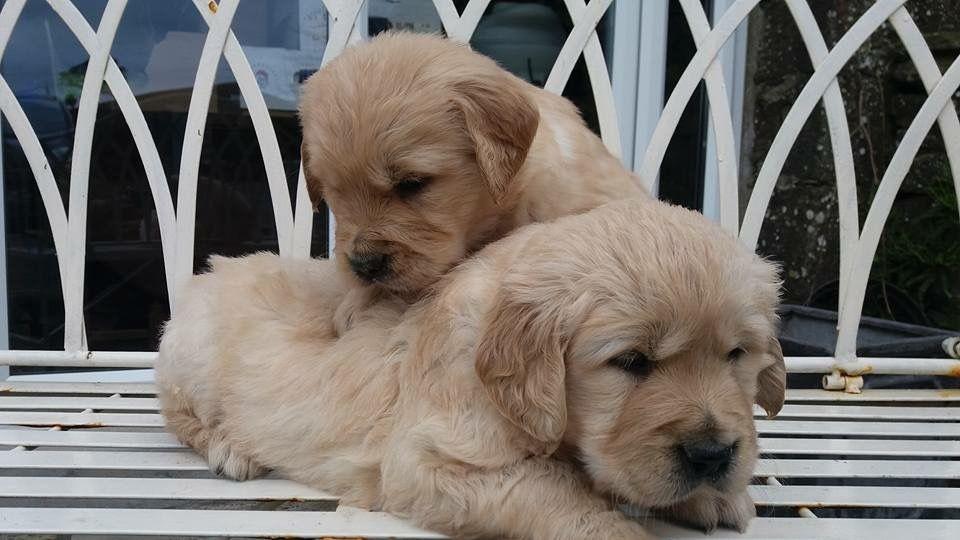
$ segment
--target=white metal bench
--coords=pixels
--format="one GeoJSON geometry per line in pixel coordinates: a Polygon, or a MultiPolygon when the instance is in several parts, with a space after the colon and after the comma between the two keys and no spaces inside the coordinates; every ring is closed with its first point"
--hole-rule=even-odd
{"type": "MultiPolygon", "coordinates": [[[[680,0],[698,49],[665,106],[643,155],[636,158],[641,174],[652,182],[683,109],[701,80],[705,81],[710,99],[720,223],[754,248],[775,183],[804,122],[821,101],[830,122],[841,214],[841,298],[836,349],[833,357],[788,357],[790,372],[825,374],[828,390],[790,390],[782,414],[775,420],[757,419],[763,454],[752,493],[762,516],[752,523],[747,538],[960,538],[960,390],[856,389],[872,374],[960,375],[960,359],[856,358],[856,339],[870,267],[893,200],[923,138],[936,125],[945,140],[955,186],[960,194],[960,121],[949,97],[960,87],[960,58],[942,74],[902,0],[878,0],[829,51],[804,0],[786,0],[816,68],[777,134],[740,222],[733,124],[722,71],[721,48],[760,0],[735,0],[711,28],[698,0],[680,0]],[[858,225],[849,130],[835,76],[861,44],[888,20],[914,63],[929,95],[907,132],[886,171],[862,229],[858,225]],[[947,519],[876,519],[872,509],[941,510],[947,519]],[[816,516],[819,509],[850,509],[849,518],[816,516]]],[[[175,205],[142,113],[109,51],[126,2],[110,0],[95,31],[67,0],[48,0],[90,54],[80,100],[69,196],[64,206],[35,133],[5,80],[0,76],[0,110],[22,146],[43,197],[59,257],[65,308],[65,351],[0,351],[0,365],[141,368],[136,371],[13,377],[0,382],[0,533],[123,535],[169,535],[432,538],[437,536],[384,514],[338,506],[335,497],[291,482],[272,478],[238,483],[212,477],[203,461],[163,431],[149,369],[157,353],[89,351],[85,339],[82,308],[90,144],[101,86],[105,81],[119,105],[139,148],[161,226],[168,285],[191,273],[198,163],[214,70],[222,56],[233,71],[257,130],[273,198],[280,250],[291,256],[308,255],[311,221],[302,175],[295,206],[288,203],[283,169],[268,112],[250,68],[230,27],[237,1],[195,2],[210,28],[202,53],[188,116],[175,205]]],[[[548,80],[547,89],[562,91],[576,58],[583,55],[590,67],[604,141],[616,150],[620,145],[613,93],[594,28],[612,0],[564,0],[576,24],[548,80]]],[[[326,59],[359,37],[355,24],[361,0],[324,0],[333,15],[326,59]]],[[[460,17],[449,0],[434,0],[449,35],[460,40],[471,36],[488,1],[473,0],[460,17]]],[[[6,0],[0,12],[0,58],[26,1],[6,0]]],[[[669,537],[698,537],[700,533],[651,521],[652,530],[669,537]]],[[[717,531],[712,538],[744,537],[732,531],[717,531]]]]}

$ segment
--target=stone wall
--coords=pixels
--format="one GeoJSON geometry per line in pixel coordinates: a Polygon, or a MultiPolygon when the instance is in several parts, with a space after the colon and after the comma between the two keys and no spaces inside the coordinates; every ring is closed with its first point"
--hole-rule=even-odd
{"type": "MultiPolygon", "coordinates": [[[[952,329],[960,328],[960,223],[950,171],[939,132],[934,130],[925,142],[901,190],[885,231],[872,272],[865,315],[952,329]]],[[[839,256],[836,194],[831,147],[825,114],[820,106],[804,128],[779,178],[760,237],[758,251],[783,262],[787,302],[836,310],[839,256]]],[[[875,191],[899,141],[927,95],[895,32],[888,24],[873,35],[842,71],[839,79],[852,135],[861,226],[875,191]]],[[[766,153],[787,112],[814,70],[791,16],[782,0],[769,0],[757,7],[750,20],[741,181],[742,211],[766,153]]],[[[926,38],[943,71],[960,53],[960,0],[927,0],[908,2],[907,7],[926,38]]],[[[870,0],[810,1],[811,6],[830,48],[874,1],[870,0]]]]}

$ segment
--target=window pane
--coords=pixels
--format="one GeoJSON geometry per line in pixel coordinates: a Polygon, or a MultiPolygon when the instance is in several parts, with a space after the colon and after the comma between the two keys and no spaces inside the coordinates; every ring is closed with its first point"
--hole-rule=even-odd
{"type": "MultiPolygon", "coordinates": [[[[85,302],[86,329],[91,350],[152,350],[156,345],[160,322],[169,317],[158,219],[142,162],[125,118],[105,84],[96,121],[91,162],[85,302]]],[[[239,254],[257,250],[278,250],[274,219],[260,147],[247,104],[226,61],[222,59],[216,73],[199,170],[195,267],[200,269],[209,253],[239,254]]],[[[180,0],[168,2],[130,2],[119,26],[112,54],[137,100],[155,143],[175,202],[186,117],[207,26],[193,2],[180,0]]],[[[63,198],[67,200],[77,105],[88,55],[46,2],[28,2],[11,38],[0,69],[36,131],[63,198]]],[[[244,0],[232,25],[265,99],[278,140],[290,201],[295,192],[300,141],[296,107],[299,85],[320,64],[327,37],[327,15],[320,0],[244,0]]],[[[11,348],[23,349],[61,349],[63,338],[63,307],[52,237],[35,179],[8,124],[3,126],[3,171],[11,348]]],[[[314,228],[314,253],[326,254],[326,212],[318,213],[314,228]]],[[[75,3],[88,22],[98,24],[105,1],[75,3]]]]}

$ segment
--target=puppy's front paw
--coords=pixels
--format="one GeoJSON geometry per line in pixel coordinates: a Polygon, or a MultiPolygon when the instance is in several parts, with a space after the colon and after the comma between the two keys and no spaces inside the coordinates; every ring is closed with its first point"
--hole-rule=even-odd
{"type": "Polygon", "coordinates": [[[668,520],[702,529],[707,532],[711,532],[718,527],[730,528],[741,532],[745,531],[750,521],[756,514],[755,505],[746,490],[737,493],[727,494],[711,490],[701,492],[686,500],[663,509],[656,509],[655,514],[668,520]]]}
{"type": "Polygon", "coordinates": [[[371,287],[351,288],[346,294],[335,311],[333,319],[333,326],[337,337],[343,336],[355,323],[356,318],[360,312],[374,301],[375,295],[371,287]]]}
{"type": "Polygon", "coordinates": [[[621,540],[652,540],[653,538],[640,523],[618,511],[614,510],[587,515],[581,518],[580,522],[569,530],[559,533],[558,537],[577,539],[586,539],[605,538],[621,540]]]}
{"type": "Polygon", "coordinates": [[[230,444],[221,437],[215,435],[210,442],[207,453],[208,465],[211,471],[215,474],[239,481],[249,480],[264,475],[266,469],[253,460],[241,454],[232,448],[230,444]]]}

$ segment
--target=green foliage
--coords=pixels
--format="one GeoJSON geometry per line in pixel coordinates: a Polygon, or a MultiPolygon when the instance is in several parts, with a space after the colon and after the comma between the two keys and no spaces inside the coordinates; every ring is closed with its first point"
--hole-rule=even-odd
{"type": "MultiPolygon", "coordinates": [[[[873,268],[873,281],[881,286],[881,291],[892,288],[904,294],[921,308],[926,320],[917,322],[949,329],[960,329],[960,224],[957,198],[949,167],[944,159],[930,178],[922,180],[920,187],[912,193],[901,195],[894,207],[886,226],[873,268]]],[[[881,312],[884,316],[903,320],[883,298],[869,299],[871,309],[866,311],[881,312]]]]}

